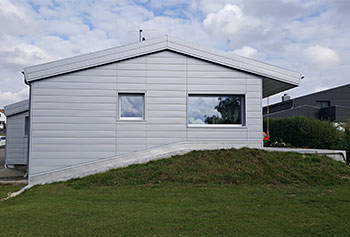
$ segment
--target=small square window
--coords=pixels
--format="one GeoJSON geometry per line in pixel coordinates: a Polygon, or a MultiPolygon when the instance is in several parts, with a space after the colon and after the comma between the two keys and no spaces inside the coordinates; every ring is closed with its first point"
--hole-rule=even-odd
{"type": "Polygon", "coordinates": [[[144,94],[138,93],[120,93],[119,96],[119,119],[124,120],[143,120],[144,118],[144,94]]]}
{"type": "Polygon", "coordinates": [[[330,101],[316,101],[316,105],[319,107],[323,108],[328,107],[330,107],[330,101]]]}

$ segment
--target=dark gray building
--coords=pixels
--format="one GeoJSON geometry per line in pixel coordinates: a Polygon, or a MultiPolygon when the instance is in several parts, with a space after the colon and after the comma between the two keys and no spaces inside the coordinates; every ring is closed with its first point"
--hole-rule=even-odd
{"type": "MultiPolygon", "coordinates": [[[[293,99],[289,96],[285,94],[282,98],[282,102],[277,103],[269,106],[269,117],[276,118],[280,118],[294,116],[303,116],[339,122],[344,122],[350,119],[350,84],[314,93],[293,99]]],[[[263,114],[265,118],[267,115],[267,108],[266,105],[263,109],[263,114]]]]}

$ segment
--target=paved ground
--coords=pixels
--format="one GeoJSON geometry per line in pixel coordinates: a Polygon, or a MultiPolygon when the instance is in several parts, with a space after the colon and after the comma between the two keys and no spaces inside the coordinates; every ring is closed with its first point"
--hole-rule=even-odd
{"type": "Polygon", "coordinates": [[[21,171],[15,169],[11,169],[7,168],[7,169],[4,168],[5,156],[5,150],[4,148],[0,148],[0,181],[3,180],[13,181],[22,180],[25,173],[21,171]]]}

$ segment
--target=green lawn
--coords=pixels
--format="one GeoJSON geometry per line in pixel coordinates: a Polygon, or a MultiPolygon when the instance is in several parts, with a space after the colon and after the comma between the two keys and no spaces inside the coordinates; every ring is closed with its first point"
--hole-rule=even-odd
{"type": "Polygon", "coordinates": [[[4,132],[0,132],[0,136],[6,136],[6,133],[4,132]]]}
{"type": "MultiPolygon", "coordinates": [[[[1,236],[216,236],[220,235],[233,236],[350,236],[348,220],[350,216],[350,167],[325,157],[287,153],[272,153],[248,149],[194,152],[184,155],[140,165],[135,165],[67,182],[34,187],[17,197],[0,203],[0,222],[2,226],[1,236]]],[[[0,191],[0,195],[4,196],[6,192],[0,191]]],[[[1,190],[5,187],[9,190],[8,186],[0,186],[1,190]]]]}

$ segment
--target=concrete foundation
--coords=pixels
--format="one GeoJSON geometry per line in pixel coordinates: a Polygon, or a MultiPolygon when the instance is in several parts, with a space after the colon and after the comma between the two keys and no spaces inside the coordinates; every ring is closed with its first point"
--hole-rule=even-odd
{"type": "Polygon", "coordinates": [[[325,155],[335,160],[347,163],[346,151],[342,150],[334,150],[316,149],[312,149],[292,148],[286,148],[264,147],[263,150],[269,151],[288,152],[295,152],[304,154],[308,154],[325,155]]]}

